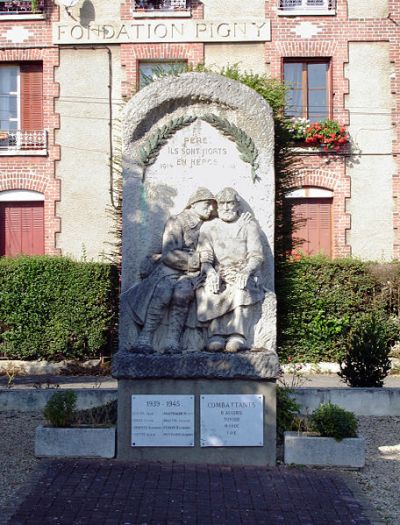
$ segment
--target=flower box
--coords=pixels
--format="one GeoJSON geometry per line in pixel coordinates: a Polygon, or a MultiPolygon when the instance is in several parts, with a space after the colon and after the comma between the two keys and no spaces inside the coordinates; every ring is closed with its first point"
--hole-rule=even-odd
{"type": "Polygon", "coordinates": [[[352,438],[348,438],[338,441],[333,438],[327,437],[322,437],[314,433],[300,432],[284,432],[284,460],[285,464],[293,464],[315,466],[334,466],[354,468],[362,468],[365,464],[365,439],[361,437],[352,438]]]}
{"type": "Polygon", "coordinates": [[[306,146],[317,147],[329,152],[339,152],[349,143],[350,137],[344,126],[333,120],[327,119],[320,122],[311,122],[307,119],[295,117],[289,120],[286,125],[294,143],[299,143],[302,147],[306,146]]]}
{"type": "Polygon", "coordinates": [[[116,431],[115,427],[91,427],[87,426],[75,427],[62,427],[40,426],[36,428],[35,441],[35,455],[38,457],[62,457],[66,458],[71,457],[94,458],[113,458],[115,455],[115,449],[116,431]]]}

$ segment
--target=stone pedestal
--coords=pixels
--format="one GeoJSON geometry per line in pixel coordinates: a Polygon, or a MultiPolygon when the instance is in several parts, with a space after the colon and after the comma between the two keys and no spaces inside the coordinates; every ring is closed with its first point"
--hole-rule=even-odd
{"type": "Polygon", "coordinates": [[[118,378],[118,423],[117,456],[121,460],[224,464],[231,465],[274,465],[276,460],[276,377],[279,372],[279,365],[275,354],[266,352],[252,352],[228,355],[221,353],[210,354],[205,352],[170,356],[164,355],[147,356],[139,354],[118,353],[114,360],[113,376],[118,378]],[[131,447],[131,395],[193,395],[195,399],[195,418],[194,447],[131,447]],[[264,433],[263,446],[251,447],[200,447],[200,395],[243,395],[250,394],[263,396],[263,417],[264,433]],[[178,372],[180,377],[176,378],[178,372]]]}

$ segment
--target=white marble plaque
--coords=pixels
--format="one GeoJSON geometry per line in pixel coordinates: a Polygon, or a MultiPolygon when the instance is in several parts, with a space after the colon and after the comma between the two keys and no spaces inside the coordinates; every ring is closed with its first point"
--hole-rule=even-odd
{"type": "Polygon", "coordinates": [[[188,395],[132,395],[131,443],[132,447],[194,447],[194,396],[188,395]]]}
{"type": "Polygon", "coordinates": [[[244,446],[263,446],[263,395],[202,395],[200,405],[201,429],[201,447],[244,446]]]}

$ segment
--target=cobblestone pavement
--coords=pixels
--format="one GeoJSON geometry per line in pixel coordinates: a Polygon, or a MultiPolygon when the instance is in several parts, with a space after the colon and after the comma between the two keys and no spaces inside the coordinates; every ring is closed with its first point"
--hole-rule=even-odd
{"type": "Polygon", "coordinates": [[[250,467],[237,467],[202,465],[169,465],[153,463],[136,464],[102,460],[65,460],[45,462],[44,474],[9,521],[9,525],[199,525],[356,525],[371,524],[359,503],[341,477],[328,471],[309,469],[250,467]]]}

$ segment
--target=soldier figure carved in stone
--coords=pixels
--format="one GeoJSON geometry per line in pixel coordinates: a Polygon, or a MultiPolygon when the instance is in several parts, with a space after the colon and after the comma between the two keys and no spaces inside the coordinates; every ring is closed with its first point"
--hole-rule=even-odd
{"type": "Polygon", "coordinates": [[[198,240],[200,229],[204,221],[210,220],[215,204],[215,197],[207,188],[198,188],[196,192],[190,197],[185,210],[175,216],[170,217],[165,226],[162,242],[162,253],[150,274],[144,278],[142,282],[135,285],[122,294],[121,299],[130,310],[133,321],[143,328],[132,346],[131,351],[141,353],[154,353],[153,340],[154,334],[166,315],[168,315],[168,331],[161,350],[166,353],[177,353],[181,351],[179,340],[184,328],[190,305],[195,296],[195,289],[201,282],[202,278],[200,274],[201,264],[212,263],[212,255],[204,251],[202,255],[197,249],[198,240]]]}
{"type": "Polygon", "coordinates": [[[207,275],[205,285],[196,291],[198,320],[208,326],[208,339],[207,350],[212,351],[235,352],[248,349],[247,335],[250,329],[255,326],[254,310],[253,306],[264,299],[264,290],[259,278],[259,273],[264,258],[259,228],[255,221],[251,219],[249,214],[241,214],[239,196],[233,188],[224,188],[217,196],[218,218],[203,225],[200,232],[198,247],[203,262],[202,271],[207,275]]]}

